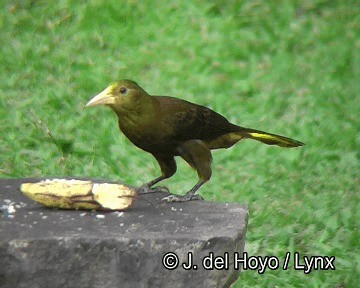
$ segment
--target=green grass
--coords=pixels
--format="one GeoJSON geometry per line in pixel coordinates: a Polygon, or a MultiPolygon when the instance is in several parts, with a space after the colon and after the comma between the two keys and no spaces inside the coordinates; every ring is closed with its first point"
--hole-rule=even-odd
{"type": "MultiPolygon", "coordinates": [[[[209,201],[234,201],[248,204],[250,211],[246,248],[250,255],[273,255],[283,260],[286,251],[298,252],[302,255],[335,255],[336,271],[314,271],[308,275],[294,269],[267,271],[262,276],[251,270],[242,273],[235,287],[356,287],[360,279],[359,219],[360,153],[359,93],[360,89],[360,7],[357,1],[171,1],[166,5],[161,1],[88,1],[52,1],[23,1],[6,1],[0,11],[1,66],[0,97],[0,177],[62,176],[84,176],[120,180],[137,186],[160,174],[154,158],[132,146],[118,130],[115,117],[107,108],[83,109],[85,102],[115,79],[127,78],[135,80],[150,93],[175,96],[211,107],[239,125],[281,134],[307,143],[300,149],[283,149],[245,140],[231,149],[214,152],[213,177],[200,192],[209,201]]],[[[177,174],[163,183],[180,194],[197,181],[196,173],[179,159],[177,174]]]]}

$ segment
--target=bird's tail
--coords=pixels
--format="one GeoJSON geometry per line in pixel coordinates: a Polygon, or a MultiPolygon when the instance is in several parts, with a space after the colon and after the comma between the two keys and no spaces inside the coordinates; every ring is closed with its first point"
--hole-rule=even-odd
{"type": "Polygon", "coordinates": [[[296,147],[305,145],[304,143],[290,138],[257,130],[247,128],[239,127],[240,128],[238,132],[242,137],[257,140],[269,145],[277,145],[283,147],[296,147]]]}

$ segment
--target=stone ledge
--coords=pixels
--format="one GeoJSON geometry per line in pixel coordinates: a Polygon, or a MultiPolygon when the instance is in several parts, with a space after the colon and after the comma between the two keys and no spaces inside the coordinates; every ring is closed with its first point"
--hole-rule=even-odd
{"type": "Polygon", "coordinates": [[[243,253],[248,215],[246,206],[235,203],[216,203],[204,201],[194,201],[183,203],[163,203],[159,200],[168,195],[164,193],[157,193],[139,196],[134,205],[126,212],[105,213],[85,211],[71,211],[46,209],[23,196],[18,189],[22,182],[35,182],[41,179],[0,179],[0,207],[10,201],[15,205],[15,211],[10,215],[6,210],[0,213],[0,287],[118,287],[229,287],[239,276],[239,270],[235,270],[230,266],[228,270],[205,270],[201,264],[201,259],[213,252],[217,256],[229,252],[231,264],[233,252],[243,253]],[[179,258],[179,267],[173,270],[166,270],[161,262],[166,252],[174,252],[179,258]],[[197,270],[184,270],[180,264],[187,261],[188,252],[193,252],[194,260],[197,270]]]}

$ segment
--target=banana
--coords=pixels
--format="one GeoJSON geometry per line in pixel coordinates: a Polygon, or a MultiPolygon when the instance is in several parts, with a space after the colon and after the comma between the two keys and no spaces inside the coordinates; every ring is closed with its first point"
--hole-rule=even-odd
{"type": "Polygon", "coordinates": [[[136,190],[122,184],[104,183],[92,183],[91,181],[87,181],[74,179],[70,180],[66,179],[48,179],[33,183],[22,183],[20,189],[22,193],[31,199],[47,207],[66,209],[105,210],[125,210],[131,206],[136,196],[136,190]]]}

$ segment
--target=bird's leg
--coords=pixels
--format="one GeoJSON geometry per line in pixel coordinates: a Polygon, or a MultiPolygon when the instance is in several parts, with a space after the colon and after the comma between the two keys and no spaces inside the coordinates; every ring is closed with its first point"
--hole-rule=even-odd
{"type": "Polygon", "coordinates": [[[140,194],[144,194],[156,192],[169,192],[168,188],[164,187],[156,187],[152,188],[152,186],[159,182],[172,176],[176,171],[176,164],[175,160],[173,156],[153,155],[158,162],[161,169],[162,175],[143,185],[138,189],[138,193],[140,194]]]}
{"type": "Polygon", "coordinates": [[[162,199],[162,201],[169,202],[184,202],[192,200],[197,200],[202,199],[201,196],[195,195],[196,191],[206,182],[210,179],[211,175],[211,165],[212,157],[210,151],[203,141],[197,140],[190,140],[185,142],[178,148],[178,152],[182,158],[192,166],[198,172],[199,180],[195,186],[187,192],[184,196],[174,195],[170,195],[162,199]]]}

